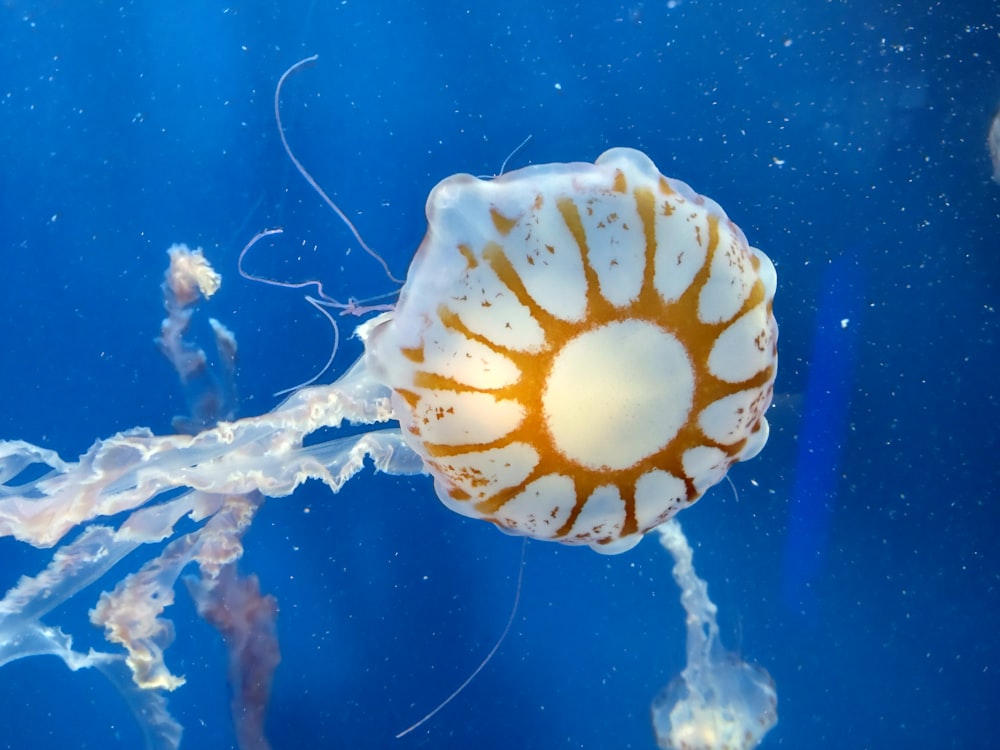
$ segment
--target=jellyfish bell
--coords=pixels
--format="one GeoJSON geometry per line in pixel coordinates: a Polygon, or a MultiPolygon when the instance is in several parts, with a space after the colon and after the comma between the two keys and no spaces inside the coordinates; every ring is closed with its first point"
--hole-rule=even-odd
{"type": "Polygon", "coordinates": [[[1000,111],[998,111],[992,120],[987,140],[988,149],[991,157],[993,171],[992,178],[994,182],[1000,184],[1000,111]]]}
{"type": "Polygon", "coordinates": [[[777,722],[777,697],[773,680],[763,667],[744,662],[735,654],[722,652],[720,648],[710,660],[675,677],[651,703],[651,717],[658,745],[663,750],[751,750],[759,745],[765,735],[777,722]]]}
{"type": "Polygon", "coordinates": [[[759,745],[765,735],[776,722],[776,700],[773,683],[765,672],[758,674],[756,665],[720,662],[713,676],[722,692],[708,697],[692,693],[688,681],[682,676],[676,677],[652,703],[652,719],[658,744],[661,750],[751,750],[759,745]],[[722,671],[729,666],[730,672],[722,671]]]}
{"type": "Polygon", "coordinates": [[[771,309],[777,276],[768,257],[753,247],[715,202],[694,193],[685,183],[662,176],[648,157],[633,149],[615,148],[593,163],[533,165],[485,182],[466,174],[449,177],[432,190],[427,202],[428,232],[412,263],[395,310],[362,327],[368,369],[392,391],[392,409],[407,445],[421,458],[443,503],[463,515],[485,519],[512,533],[617,553],[635,546],[643,534],[693,502],[724,477],[730,464],[756,456],[769,435],[766,417],[775,379],[777,329],[771,309]]]}

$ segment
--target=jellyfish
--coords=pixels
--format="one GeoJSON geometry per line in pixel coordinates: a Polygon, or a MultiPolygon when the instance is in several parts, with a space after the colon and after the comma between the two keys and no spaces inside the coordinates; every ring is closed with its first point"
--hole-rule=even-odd
{"type": "MultiPolygon", "coordinates": [[[[75,462],[24,441],[0,441],[0,534],[40,548],[62,544],[44,572],[22,578],[0,603],[0,651],[8,660],[40,651],[18,646],[47,635],[46,647],[75,668],[124,662],[139,690],[174,690],[184,683],[164,659],[174,631],[164,614],[183,568],[195,564],[202,582],[189,586],[206,612],[217,611],[214,587],[233,585],[225,571],[242,555],[241,537],[263,499],[289,495],[307,479],[319,479],[335,492],[366,465],[396,475],[431,474],[438,499],[460,514],[489,521],[507,533],[621,554],[724,478],[731,464],[754,457],[768,440],[767,416],[777,369],[777,329],[772,310],[776,270],[714,201],[661,174],[645,153],[615,147],[592,163],[536,164],[487,181],[460,174],[438,183],[427,200],[428,231],[410,267],[395,307],[361,324],[356,331],[365,351],[334,383],[300,388],[267,414],[218,422],[192,434],[157,435],[138,427],[98,441],[75,462]],[[82,654],[40,619],[143,544],[164,544],[162,553],[102,595],[90,618],[121,651],[82,654]],[[306,437],[346,423],[369,429],[307,444],[306,437]],[[180,536],[174,527],[187,517],[196,529],[180,536]]],[[[175,747],[180,735],[165,718],[150,729],[157,747],[175,747]]],[[[252,593],[247,613],[266,613],[269,607],[252,585],[233,588],[235,598],[252,593]]],[[[191,363],[165,330],[160,346],[191,363]]],[[[214,276],[199,265],[195,285],[214,286],[214,276]]],[[[190,282],[173,293],[181,300],[191,291],[190,282]]]]}
{"type": "Polygon", "coordinates": [[[987,143],[991,158],[993,171],[992,178],[994,182],[1000,184],[1000,111],[992,119],[988,136],[987,143]]]}
{"type": "Polygon", "coordinates": [[[392,412],[400,422],[402,438],[432,475],[441,502],[463,515],[485,519],[510,532],[617,554],[637,544],[643,534],[693,502],[722,478],[732,463],[754,457],[764,445],[776,366],[776,325],[772,314],[775,269],[712,200],[696,195],[686,184],[663,177],[649,158],[633,149],[617,148],[604,153],[594,164],[534,165],[489,182],[459,174],[437,185],[427,202],[428,232],[413,261],[395,311],[372,321],[364,332],[369,363],[376,379],[390,386],[392,412]]]}
{"type": "Polygon", "coordinates": [[[657,528],[661,544],[674,558],[673,576],[681,590],[681,602],[686,613],[687,639],[687,664],[682,673],[658,694],[651,706],[652,723],[659,747],[663,750],[753,750],[777,721],[777,697],[773,680],[764,668],[742,661],[737,654],[726,652],[721,643],[716,617],[717,608],[708,596],[706,583],[697,576],[693,564],[693,553],[677,519],[671,519],[657,528]]]}

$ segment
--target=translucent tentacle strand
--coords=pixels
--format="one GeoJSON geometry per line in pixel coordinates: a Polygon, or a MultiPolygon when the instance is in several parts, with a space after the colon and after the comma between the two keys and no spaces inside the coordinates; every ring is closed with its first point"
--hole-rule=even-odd
{"type": "Polygon", "coordinates": [[[319,479],[336,491],[361,468],[364,456],[371,456],[377,469],[391,473],[420,473],[420,462],[402,440],[398,430],[390,429],[303,447],[304,437],[321,428],[335,428],[345,421],[370,425],[392,419],[387,390],[370,379],[361,360],[336,384],[299,390],[270,414],[217,425],[194,436],[182,435],[158,436],[141,427],[96,442],[75,464],[62,461],[57,455],[21,441],[0,442],[0,475],[16,483],[17,475],[30,464],[43,463],[54,471],[22,486],[5,485],[0,500],[0,536],[12,536],[36,546],[52,546],[77,524],[135,509],[162,492],[181,487],[222,494],[240,494],[256,490],[271,497],[287,495],[309,478],[319,479]]]}

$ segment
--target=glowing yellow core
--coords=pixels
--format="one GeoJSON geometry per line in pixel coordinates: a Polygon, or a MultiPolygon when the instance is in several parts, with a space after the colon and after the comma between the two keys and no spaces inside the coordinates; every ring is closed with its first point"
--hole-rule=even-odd
{"type": "Polygon", "coordinates": [[[555,355],[542,398],[545,422],[555,446],[566,458],[594,470],[619,470],[628,468],[665,447],[685,424],[693,403],[694,377],[688,354],[678,339],[656,324],[641,319],[609,323],[585,332],[572,339],[555,355]]]}

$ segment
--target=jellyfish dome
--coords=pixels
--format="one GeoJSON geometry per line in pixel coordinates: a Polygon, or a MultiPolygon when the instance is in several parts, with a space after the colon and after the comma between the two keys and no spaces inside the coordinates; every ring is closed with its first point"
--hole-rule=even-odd
{"type": "Polygon", "coordinates": [[[685,183],[662,176],[648,157],[634,149],[618,148],[605,152],[594,164],[549,164],[524,168],[489,181],[459,174],[440,182],[427,199],[428,232],[412,263],[396,309],[367,329],[366,358],[374,377],[392,390],[392,406],[406,442],[434,477],[437,494],[447,506],[464,515],[488,520],[509,532],[617,553],[635,546],[643,534],[693,502],[723,478],[730,464],[756,456],[769,435],[766,417],[775,379],[777,327],[771,310],[777,275],[768,257],[752,246],[716,203],[693,192],[685,183]]]}

